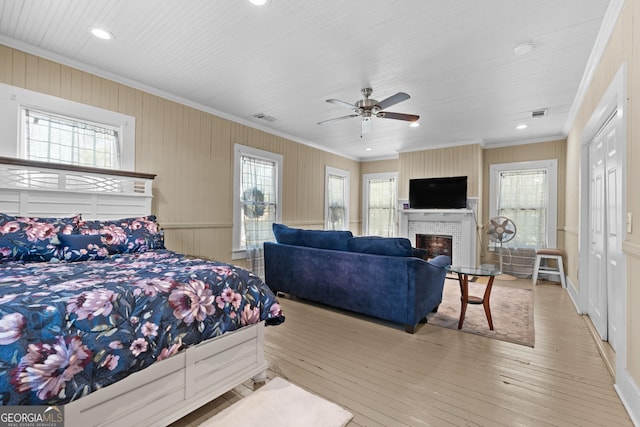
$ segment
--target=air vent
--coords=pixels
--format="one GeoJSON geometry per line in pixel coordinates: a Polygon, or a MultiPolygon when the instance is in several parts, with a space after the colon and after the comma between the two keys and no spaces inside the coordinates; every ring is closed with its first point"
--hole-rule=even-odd
{"type": "Polygon", "coordinates": [[[531,113],[533,118],[540,118],[546,116],[548,111],[547,109],[542,109],[540,110],[532,111],[532,113],[531,113]]]}
{"type": "Polygon", "coordinates": [[[252,116],[253,118],[270,122],[271,122],[278,120],[274,117],[267,115],[263,113],[257,113],[252,116]]]}

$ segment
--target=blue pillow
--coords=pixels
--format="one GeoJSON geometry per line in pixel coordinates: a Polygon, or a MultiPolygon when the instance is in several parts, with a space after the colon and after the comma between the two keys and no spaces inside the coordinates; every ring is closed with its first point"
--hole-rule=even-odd
{"type": "Polygon", "coordinates": [[[101,235],[103,242],[108,249],[110,254],[143,252],[154,249],[165,249],[164,240],[164,232],[156,221],[155,215],[149,215],[144,217],[126,218],[115,220],[99,220],[85,221],[80,224],[80,234],[87,235],[101,235]]]}
{"type": "Polygon", "coordinates": [[[273,232],[277,242],[279,243],[293,245],[302,246],[303,244],[301,234],[302,230],[295,228],[291,228],[285,225],[281,224],[274,223],[272,226],[273,232]]]}
{"type": "Polygon", "coordinates": [[[350,231],[314,230],[302,230],[301,233],[304,246],[324,249],[348,251],[348,240],[354,236],[350,231]]]}
{"type": "Polygon", "coordinates": [[[405,238],[380,237],[376,236],[368,236],[364,237],[356,237],[349,239],[348,243],[349,251],[368,254],[404,257],[408,257],[413,256],[413,251],[410,240],[405,238]]]}
{"type": "Polygon", "coordinates": [[[79,215],[67,218],[18,217],[0,213],[0,260],[17,260],[27,262],[47,262],[58,256],[58,234],[70,234],[78,232],[78,225],[81,219],[79,215]]]}
{"type": "Polygon", "coordinates": [[[61,253],[60,259],[70,262],[80,261],[99,260],[108,258],[109,252],[100,235],[69,235],[59,234],[58,237],[60,241],[61,253]]]}
{"type": "Polygon", "coordinates": [[[428,259],[429,251],[425,249],[421,248],[413,248],[412,246],[412,256],[415,257],[426,260],[428,259]]]}

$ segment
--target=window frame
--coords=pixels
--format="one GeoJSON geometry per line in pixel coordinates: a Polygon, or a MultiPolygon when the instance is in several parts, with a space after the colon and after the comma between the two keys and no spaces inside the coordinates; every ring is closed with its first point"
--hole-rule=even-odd
{"type": "Polygon", "coordinates": [[[325,192],[324,215],[324,226],[325,230],[329,230],[329,179],[331,175],[338,176],[344,179],[344,186],[343,199],[345,220],[343,230],[350,230],[349,213],[349,207],[350,195],[349,191],[350,187],[350,171],[328,166],[325,167],[325,183],[324,187],[325,192]]]}
{"type": "Polygon", "coordinates": [[[276,193],[276,222],[280,223],[282,220],[282,195],[283,171],[282,167],[283,163],[283,156],[279,154],[239,144],[234,144],[233,211],[232,244],[232,260],[246,259],[246,247],[241,246],[242,224],[241,181],[241,163],[242,157],[246,156],[268,161],[275,163],[276,175],[275,179],[276,193]]]}
{"type": "Polygon", "coordinates": [[[135,117],[109,110],[21,88],[0,83],[0,156],[19,158],[24,158],[21,116],[23,108],[36,110],[94,124],[104,125],[118,129],[121,138],[120,143],[120,166],[117,170],[135,171],[135,133],[136,121],[135,117]]]}
{"type": "MultiPolygon", "coordinates": [[[[369,186],[369,181],[376,179],[388,179],[392,178],[395,179],[396,193],[396,199],[398,194],[398,172],[386,172],[384,173],[372,173],[363,175],[363,194],[362,217],[362,225],[363,235],[370,235],[369,228],[369,220],[368,216],[370,195],[369,186]]],[[[392,236],[394,237],[398,236],[398,200],[395,200],[393,206],[395,219],[393,232],[392,236]]]]}
{"type": "MultiPolygon", "coordinates": [[[[490,165],[490,193],[489,216],[488,220],[496,216],[498,211],[498,185],[500,174],[503,172],[539,169],[546,169],[547,177],[547,190],[548,202],[545,221],[546,221],[546,228],[545,232],[547,247],[551,248],[555,248],[557,243],[557,216],[558,208],[557,204],[558,180],[557,159],[548,159],[547,160],[516,162],[510,163],[494,164],[490,165]]],[[[492,249],[496,244],[489,243],[489,248],[492,249]]]]}

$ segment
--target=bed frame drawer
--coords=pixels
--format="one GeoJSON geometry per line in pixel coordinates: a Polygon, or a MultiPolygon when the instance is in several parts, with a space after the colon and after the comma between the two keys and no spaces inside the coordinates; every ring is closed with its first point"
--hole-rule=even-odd
{"type": "Polygon", "coordinates": [[[267,367],[264,357],[264,321],[201,343],[165,360],[161,361],[118,382],[88,395],[65,406],[65,421],[71,426],[165,426],[189,413],[249,379],[264,381],[267,367]]]}

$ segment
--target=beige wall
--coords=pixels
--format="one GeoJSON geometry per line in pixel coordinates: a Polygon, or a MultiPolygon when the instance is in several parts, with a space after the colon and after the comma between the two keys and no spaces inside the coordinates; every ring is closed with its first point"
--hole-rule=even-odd
{"type": "Polygon", "coordinates": [[[362,175],[368,174],[379,173],[390,173],[399,171],[398,163],[398,159],[389,159],[387,160],[382,160],[363,162],[361,165],[361,171],[362,175]]]}
{"type": "MultiPolygon", "coordinates": [[[[581,142],[583,130],[621,65],[626,62],[627,66],[627,134],[626,193],[627,211],[633,214],[633,232],[627,235],[623,247],[626,255],[627,269],[627,350],[626,359],[628,372],[636,385],[640,385],[640,311],[636,308],[640,302],[640,286],[636,283],[640,273],[640,226],[638,222],[640,215],[640,193],[637,189],[640,181],[640,144],[638,140],[640,133],[640,110],[634,106],[634,99],[640,99],[640,25],[633,25],[640,22],[640,0],[627,0],[625,4],[587,92],[568,136],[566,172],[567,176],[565,224],[578,224],[580,207],[578,197],[579,190],[581,142]]],[[[566,233],[565,249],[572,263],[577,263],[578,255],[579,233],[566,233]]],[[[574,268],[569,272],[571,281],[579,287],[581,284],[574,268]]]]}
{"type": "MultiPolygon", "coordinates": [[[[489,220],[490,180],[490,166],[494,164],[509,163],[552,159],[556,159],[558,163],[558,202],[557,235],[558,247],[562,247],[563,238],[566,228],[564,224],[565,210],[565,188],[566,174],[563,166],[566,161],[566,140],[557,140],[559,141],[544,142],[496,148],[484,149],[483,166],[482,171],[483,181],[487,184],[483,186],[481,200],[485,200],[481,212],[481,224],[485,223],[489,220]]],[[[486,248],[488,243],[484,233],[481,233],[482,238],[481,249],[486,248]]],[[[491,258],[487,258],[485,262],[491,262],[491,258]]],[[[488,256],[489,254],[485,252],[481,252],[488,256]]]]}
{"type": "Polygon", "coordinates": [[[456,176],[468,176],[468,197],[480,197],[482,185],[482,147],[477,144],[420,151],[400,153],[399,158],[399,184],[398,193],[400,199],[408,199],[409,180],[415,178],[422,178],[456,176]]]}
{"type": "Polygon", "coordinates": [[[165,229],[167,246],[180,252],[209,257],[224,261],[231,261],[232,232],[233,146],[238,143],[282,154],[284,174],[282,222],[314,228],[322,228],[324,223],[324,182],[326,165],[350,171],[350,219],[352,231],[359,232],[360,220],[360,163],[238,124],[157,96],[0,45],[0,82],[126,114],[136,117],[136,171],[155,173],[153,211],[165,229]]]}

